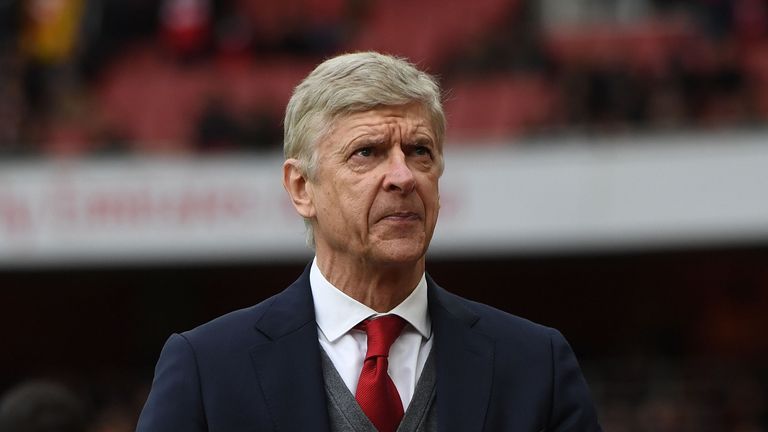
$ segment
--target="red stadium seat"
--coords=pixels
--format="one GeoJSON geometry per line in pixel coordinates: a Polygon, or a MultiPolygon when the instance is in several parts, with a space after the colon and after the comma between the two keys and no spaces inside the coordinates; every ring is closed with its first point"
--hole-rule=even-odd
{"type": "Polygon", "coordinates": [[[102,83],[99,94],[99,104],[107,120],[125,129],[139,150],[169,152],[189,150],[195,133],[196,120],[208,98],[212,96],[221,97],[234,112],[247,112],[255,109],[267,112],[275,118],[282,118],[284,108],[294,87],[312,68],[312,63],[290,59],[251,64],[242,68],[221,68],[209,63],[203,65],[182,67],[166,59],[151,49],[144,49],[133,54],[125,56],[110,69],[102,83]]]}
{"type": "Polygon", "coordinates": [[[768,120],[768,41],[762,43],[751,45],[748,49],[744,51],[742,58],[742,64],[747,76],[756,90],[755,94],[757,107],[758,112],[764,120],[768,120]]]}
{"type": "Polygon", "coordinates": [[[546,46],[555,59],[562,63],[617,63],[628,64],[639,69],[650,72],[656,72],[663,67],[670,55],[674,54],[696,37],[695,28],[685,20],[665,20],[653,19],[642,22],[634,22],[630,24],[563,26],[548,30],[544,36],[546,46]]]}
{"type": "Polygon", "coordinates": [[[446,110],[449,126],[449,139],[491,138],[507,138],[516,136],[543,126],[555,118],[557,91],[544,79],[537,76],[498,76],[483,79],[455,83],[446,102],[446,110]]]}
{"type": "Polygon", "coordinates": [[[507,12],[518,6],[518,1],[490,0],[477,0],[470,3],[464,2],[447,2],[436,0],[414,1],[400,0],[376,1],[371,7],[370,19],[362,25],[364,30],[346,47],[351,50],[375,50],[403,56],[429,69],[433,69],[440,65],[452,51],[463,44],[482,35],[497,24],[505,17],[507,12]]]}

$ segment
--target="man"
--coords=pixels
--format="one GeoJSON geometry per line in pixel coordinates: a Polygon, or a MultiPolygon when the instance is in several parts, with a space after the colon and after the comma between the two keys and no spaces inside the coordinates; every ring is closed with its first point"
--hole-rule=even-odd
{"type": "Polygon", "coordinates": [[[574,355],[563,337],[556,331],[448,293],[425,274],[425,255],[437,221],[439,206],[438,182],[443,170],[442,144],[446,124],[435,80],[403,60],[375,53],[340,55],[321,64],[296,88],[286,111],[283,182],[297,212],[306,220],[309,241],[317,255],[298,280],[283,292],[255,306],[228,314],[184,334],[171,336],[160,355],[150,395],[139,422],[138,431],[482,431],[600,431],[595,411],[574,355]]]}

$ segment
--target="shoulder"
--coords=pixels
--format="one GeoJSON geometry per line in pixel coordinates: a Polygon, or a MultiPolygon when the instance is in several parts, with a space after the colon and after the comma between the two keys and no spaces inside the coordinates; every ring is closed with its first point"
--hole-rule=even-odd
{"type": "Polygon", "coordinates": [[[207,351],[229,350],[233,347],[241,347],[258,343],[264,337],[256,330],[256,324],[270,306],[277,296],[273,296],[255,305],[230,312],[211,320],[192,329],[182,332],[181,335],[196,352],[207,351]]]}
{"type": "Polygon", "coordinates": [[[446,291],[435,284],[431,301],[437,303],[430,308],[440,324],[436,327],[436,331],[446,330],[452,326],[445,327],[447,322],[462,323],[461,327],[468,328],[472,337],[487,340],[495,346],[496,360],[503,362],[522,362],[528,364],[535,364],[543,367],[556,359],[555,353],[563,347],[569,351],[568,344],[560,332],[552,328],[478,302],[466,299],[446,291]]]}
{"type": "MultiPolygon", "coordinates": [[[[455,337],[463,338],[460,343],[465,346],[484,347],[482,352],[491,353],[492,363],[490,368],[496,388],[488,415],[499,421],[508,415],[509,406],[527,406],[530,411],[545,413],[546,418],[541,419],[542,424],[547,424],[546,430],[566,430],[600,431],[588,388],[572,349],[559,331],[481,303],[469,300],[447,292],[432,282],[430,308],[443,327],[436,327],[436,336],[441,339],[440,330],[453,331],[457,334],[444,334],[441,340],[447,345],[456,347],[455,337]]],[[[446,356],[453,355],[457,351],[447,351],[446,356]]]]}
{"type": "Polygon", "coordinates": [[[195,338],[203,338],[216,335],[222,332],[227,332],[243,330],[245,328],[253,328],[255,324],[269,307],[274,300],[276,296],[272,296],[256,304],[226,313],[194,328],[184,332],[185,336],[195,338]]]}
{"type": "Polygon", "coordinates": [[[435,299],[445,307],[450,313],[467,322],[477,331],[486,335],[494,340],[517,339],[541,339],[548,340],[553,337],[562,337],[557,330],[534,322],[522,317],[509,313],[488,305],[467,299],[447,291],[435,284],[435,299]]]}
{"type": "Polygon", "coordinates": [[[251,347],[269,340],[271,335],[275,335],[314,319],[314,312],[308,276],[308,269],[294,282],[282,291],[252,306],[230,312],[212,320],[182,334],[193,346],[209,346],[224,347],[228,344],[240,347],[247,345],[251,347]]]}

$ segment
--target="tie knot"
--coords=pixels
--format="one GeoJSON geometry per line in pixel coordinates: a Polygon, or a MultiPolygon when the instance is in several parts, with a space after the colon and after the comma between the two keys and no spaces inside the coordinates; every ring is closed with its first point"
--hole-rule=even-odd
{"type": "Polygon", "coordinates": [[[380,356],[388,356],[391,346],[402,331],[407,321],[396,315],[386,315],[381,317],[362,322],[356,327],[366,332],[367,336],[367,350],[366,359],[371,357],[380,356]]]}

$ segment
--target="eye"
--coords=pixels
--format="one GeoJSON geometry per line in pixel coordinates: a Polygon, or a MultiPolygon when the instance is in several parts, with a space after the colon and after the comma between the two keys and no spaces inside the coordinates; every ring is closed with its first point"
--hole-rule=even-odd
{"type": "Polygon", "coordinates": [[[352,154],[356,156],[369,157],[373,155],[373,148],[371,147],[363,147],[358,149],[352,154]]]}
{"type": "Polygon", "coordinates": [[[426,155],[431,156],[432,152],[431,151],[428,147],[424,146],[416,146],[413,152],[417,155],[426,155]]]}
{"type": "Polygon", "coordinates": [[[431,159],[433,154],[431,149],[429,146],[416,144],[411,147],[410,150],[411,155],[419,157],[427,157],[431,159]]]}

